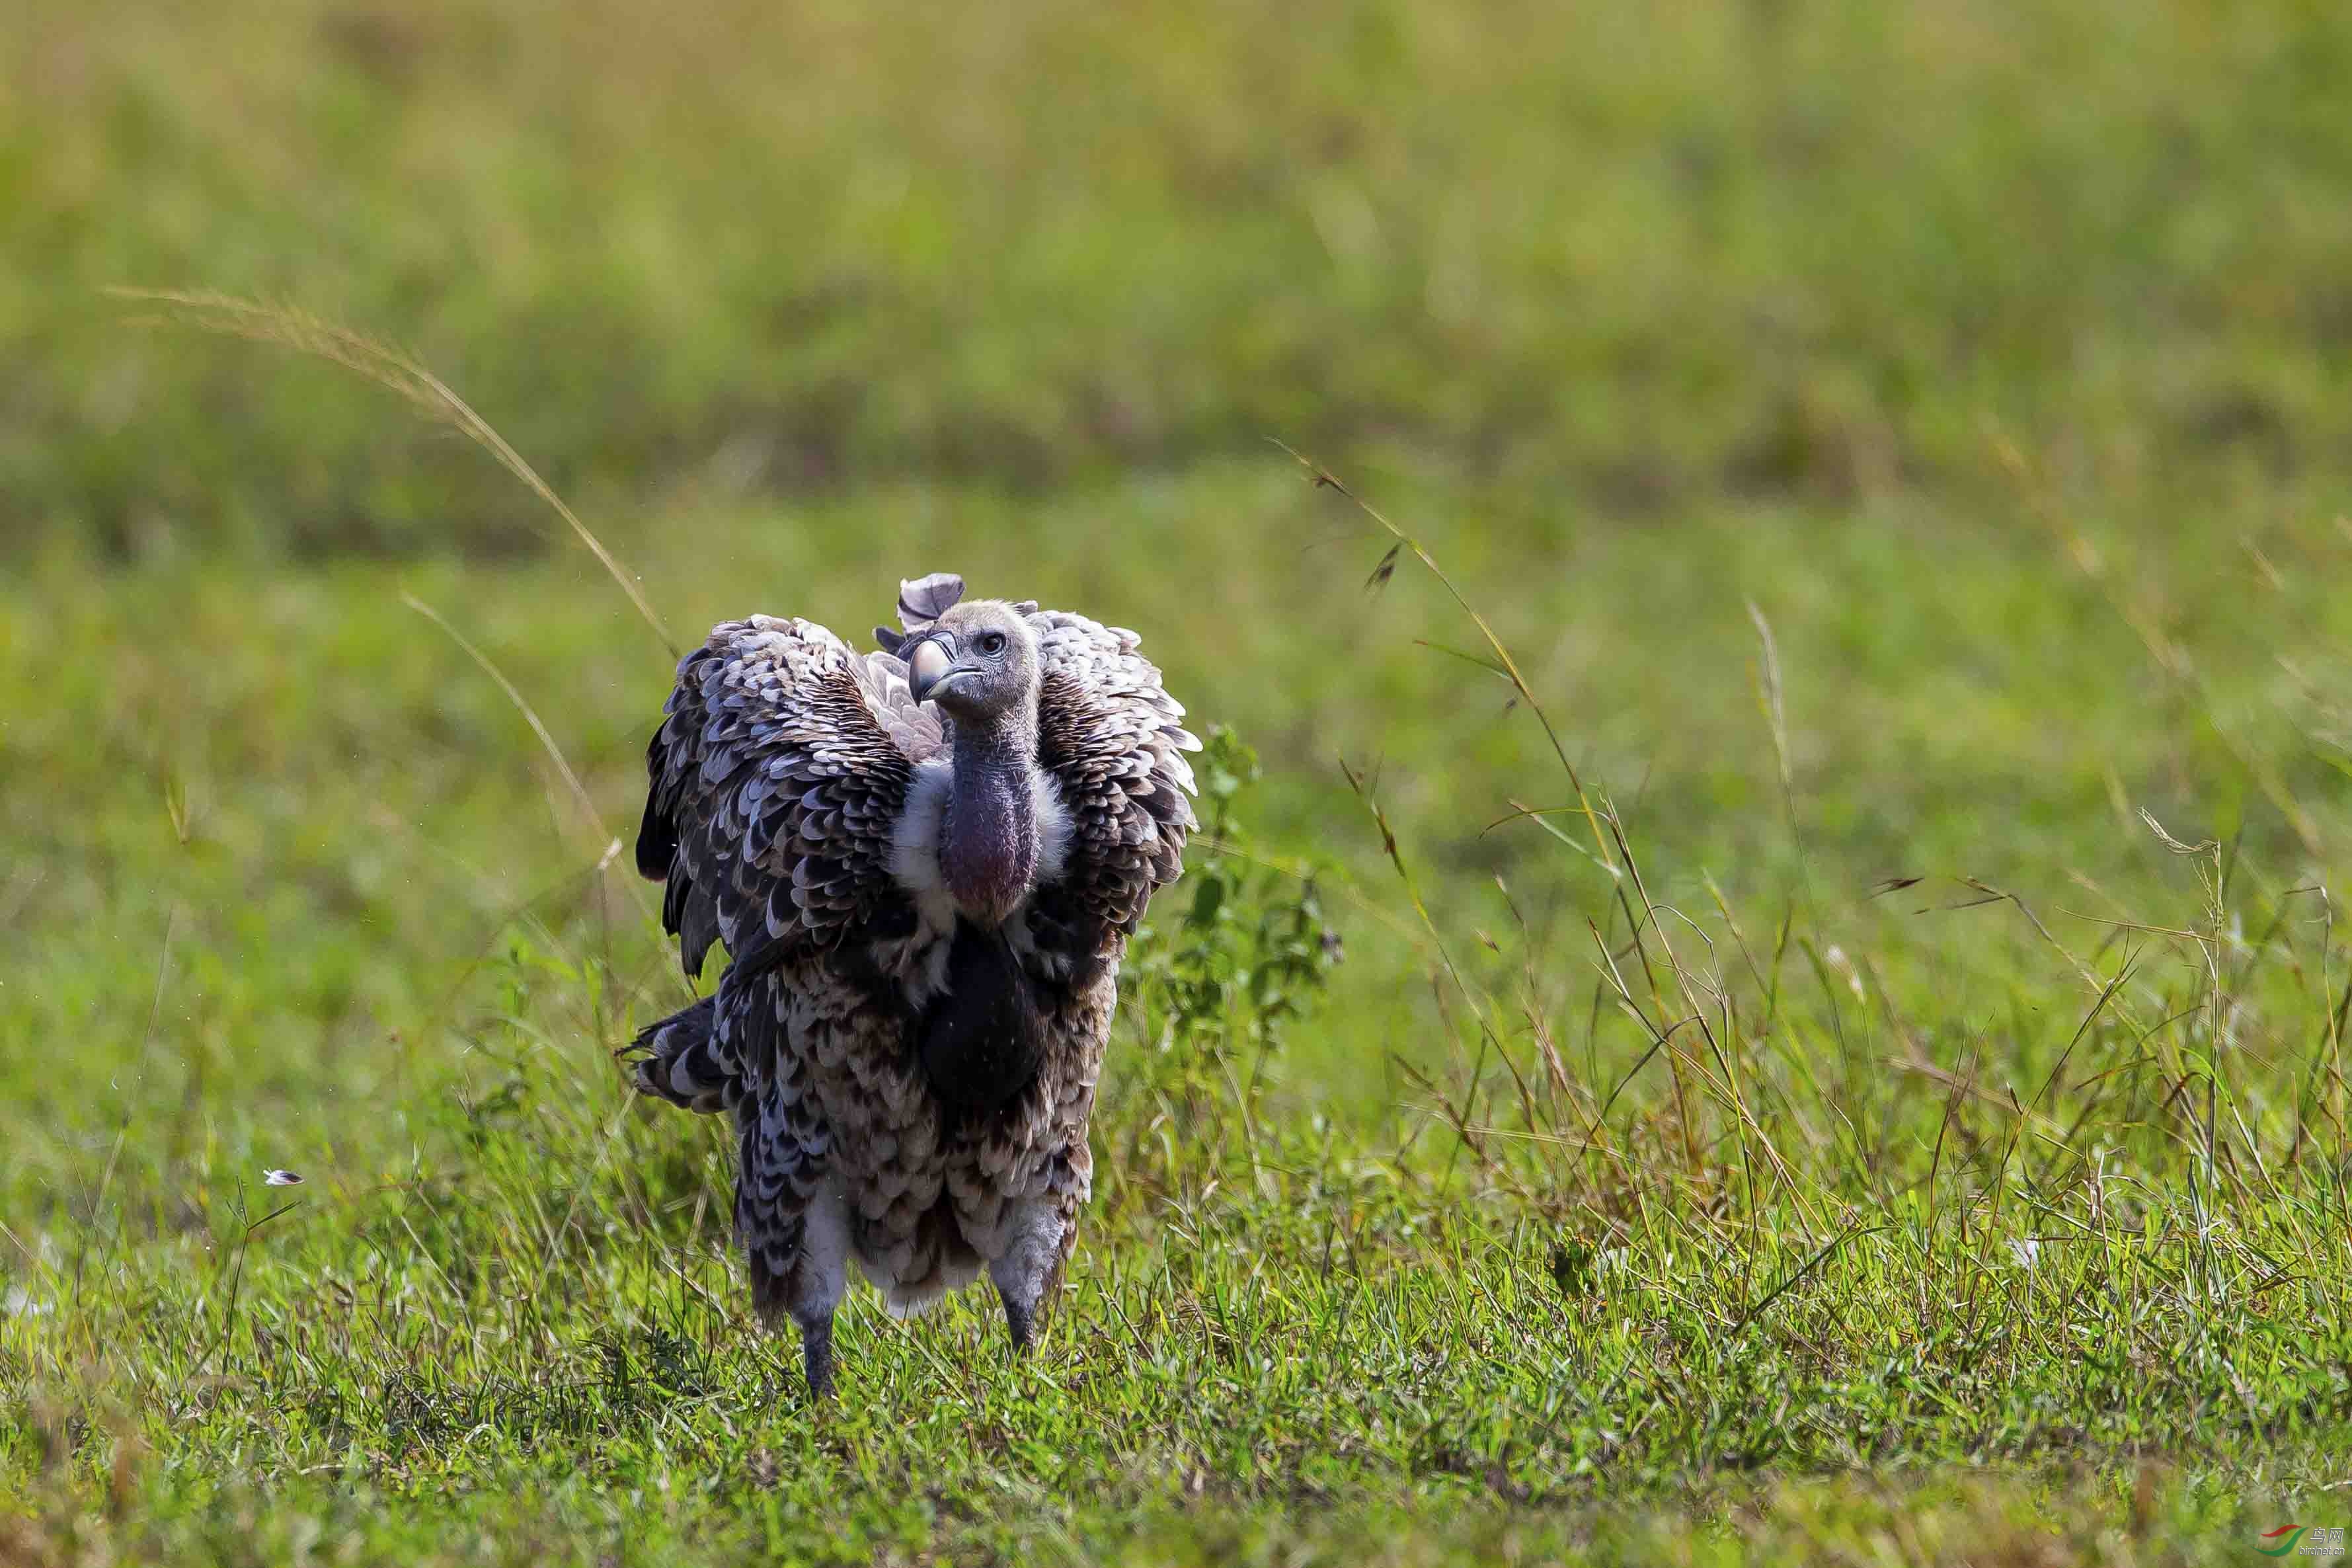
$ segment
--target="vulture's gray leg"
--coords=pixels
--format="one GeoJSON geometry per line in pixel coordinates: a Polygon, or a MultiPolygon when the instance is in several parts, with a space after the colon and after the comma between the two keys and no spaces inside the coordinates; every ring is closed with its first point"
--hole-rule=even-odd
{"type": "Polygon", "coordinates": [[[829,1184],[814,1193],[803,1214],[801,1244],[787,1278],[786,1309],[801,1333],[804,1373],[812,1398],[824,1400],[834,1393],[833,1320],[846,1286],[849,1226],[845,1197],[829,1184]]]}
{"type": "Polygon", "coordinates": [[[1036,1312],[1060,1268],[1064,1226],[1059,1197],[1050,1195],[1018,1202],[1006,1226],[1008,1244],[1003,1254],[990,1262],[990,1273],[1002,1300],[1013,1345],[1017,1355],[1031,1346],[1036,1312]]]}
{"type": "MultiPolygon", "coordinates": [[[[738,1238],[744,1249],[754,1310],[769,1329],[780,1331],[788,1317],[801,1330],[805,1373],[813,1397],[829,1394],[833,1382],[831,1321],[845,1289],[850,1238],[849,1209],[840,1179],[824,1167],[822,1156],[830,1137],[814,1105],[772,1077],[733,1108],[740,1142],[735,1211],[738,1238]]],[[[722,1029],[731,1024],[753,1050],[772,1050],[785,1026],[785,999],[771,975],[749,983],[769,990],[766,996],[722,989],[720,994],[748,997],[732,1018],[722,1016],[722,1029]]]]}

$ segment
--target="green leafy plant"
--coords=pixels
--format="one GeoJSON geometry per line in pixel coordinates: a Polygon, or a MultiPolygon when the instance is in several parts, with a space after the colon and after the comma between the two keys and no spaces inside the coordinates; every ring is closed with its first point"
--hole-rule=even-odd
{"type": "Polygon", "coordinates": [[[1158,907],[1156,919],[1138,938],[1127,971],[1134,1017],[1147,1046],[1123,1068],[1142,1090],[1159,1096],[1181,1128],[1196,1130],[1231,1105],[1246,1111],[1264,1090],[1266,1068],[1290,1026],[1311,1012],[1343,950],[1339,935],[1327,921],[1317,875],[1268,859],[1251,850],[1237,808],[1262,773],[1256,752],[1230,728],[1212,727],[1195,767],[1202,822],[1182,884],[1158,907]]]}

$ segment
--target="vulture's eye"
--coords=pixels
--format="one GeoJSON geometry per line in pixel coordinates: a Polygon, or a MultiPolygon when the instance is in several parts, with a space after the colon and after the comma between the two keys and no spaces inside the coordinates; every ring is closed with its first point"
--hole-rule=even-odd
{"type": "Polygon", "coordinates": [[[1007,637],[1002,632],[989,632],[979,639],[980,649],[985,655],[992,657],[1003,653],[1007,644],[1007,637]]]}

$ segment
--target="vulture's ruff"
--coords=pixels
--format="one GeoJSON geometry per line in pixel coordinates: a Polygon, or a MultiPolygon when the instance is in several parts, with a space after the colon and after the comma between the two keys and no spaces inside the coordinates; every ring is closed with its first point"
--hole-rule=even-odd
{"type": "Polygon", "coordinates": [[[882,651],[859,655],[821,626],[762,616],[721,625],[685,660],[648,755],[650,791],[636,852],[641,872],[667,884],[664,917],[691,978],[716,940],[732,958],[715,993],[637,1037],[637,1089],[696,1110],[730,1113],[740,1140],[735,1215],[757,1310],[770,1324],[798,1323],[812,1390],[832,1384],[831,1321],[853,1260],[879,1286],[893,1314],[918,1312],[988,1268],[1017,1348],[1027,1344],[1035,1310],[1071,1252],[1092,1169],[1087,1127],[1115,1005],[1117,967],[1153,892],[1179,875],[1194,780],[1182,752],[1199,749],[1133,633],[1029,604],[964,600],[961,579],[941,574],[901,585],[901,633],[877,628],[882,651]]]}

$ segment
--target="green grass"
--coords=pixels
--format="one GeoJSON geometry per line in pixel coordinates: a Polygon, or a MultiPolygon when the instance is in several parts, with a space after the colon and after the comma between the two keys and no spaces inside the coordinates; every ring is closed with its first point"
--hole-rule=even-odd
{"type": "Polygon", "coordinates": [[[1768,1562],[2238,1563],[2279,1523],[2352,1524],[2352,1208],[2343,1055],[2352,948],[2334,912],[2352,837],[2352,455],[2339,91],[2352,26],[2339,7],[1703,5],[1662,14],[1309,5],[1279,27],[1244,8],[682,6],[295,3],[175,19],[122,5],[50,8],[0,31],[0,1562],[1768,1562]],[[119,283],[278,297],[415,346],[583,510],[675,637],[757,607],[863,628],[905,575],[935,568],[1139,627],[1192,711],[1257,748],[1139,951],[1097,1130],[1097,1201],[1044,1352],[1013,1366],[979,1299],[903,1326],[852,1294],[839,1406],[807,1409],[789,1347],[753,1331],[724,1232],[730,1152],[712,1125],[631,1103],[608,1053],[685,993],[624,858],[670,655],[558,519],[474,447],[343,370],[243,342],[141,325],[119,283]],[[1415,538],[1517,660],[1516,686],[1447,588],[1366,515],[1267,442],[1307,449],[1415,538]],[[532,705],[583,800],[453,630],[532,705]]]}

